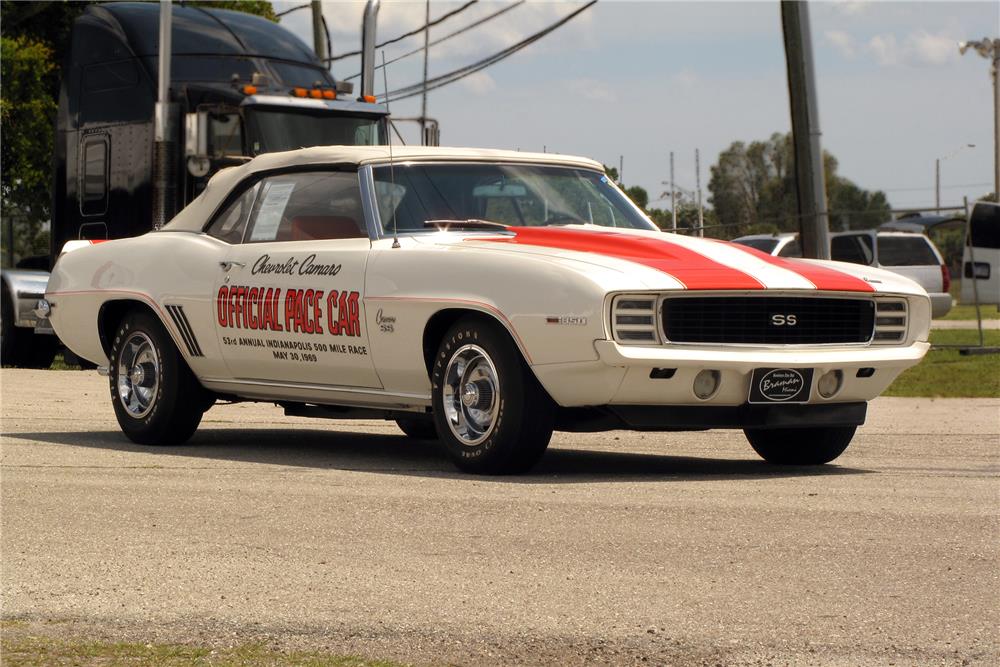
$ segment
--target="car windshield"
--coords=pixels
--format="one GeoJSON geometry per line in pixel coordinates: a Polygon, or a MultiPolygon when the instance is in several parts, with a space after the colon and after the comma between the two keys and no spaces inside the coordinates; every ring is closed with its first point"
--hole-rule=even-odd
{"type": "Polygon", "coordinates": [[[253,157],[262,153],[283,151],[315,146],[340,145],[378,145],[384,143],[382,123],[379,116],[354,116],[332,115],[328,113],[307,113],[300,110],[266,109],[248,109],[246,114],[248,150],[253,157]]]}
{"type": "Polygon", "coordinates": [[[778,243],[778,239],[768,238],[744,238],[742,239],[735,239],[733,242],[753,248],[769,254],[773,252],[778,243]]]}
{"type": "Polygon", "coordinates": [[[424,231],[428,221],[486,221],[513,226],[534,226],[587,224],[611,227],[656,230],[656,226],[643,215],[605,175],[595,171],[566,167],[535,165],[465,163],[439,164],[411,164],[380,166],[373,170],[381,223],[386,231],[391,231],[394,223],[399,231],[424,231]]]}

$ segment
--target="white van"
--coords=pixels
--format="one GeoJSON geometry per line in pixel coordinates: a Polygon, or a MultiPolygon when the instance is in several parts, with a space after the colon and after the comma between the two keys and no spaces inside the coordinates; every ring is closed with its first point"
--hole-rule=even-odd
{"type": "Polygon", "coordinates": [[[978,303],[1000,306],[1000,204],[982,201],[975,203],[969,218],[969,242],[965,247],[963,253],[963,277],[961,289],[961,302],[967,304],[974,304],[978,293],[978,303]]]}

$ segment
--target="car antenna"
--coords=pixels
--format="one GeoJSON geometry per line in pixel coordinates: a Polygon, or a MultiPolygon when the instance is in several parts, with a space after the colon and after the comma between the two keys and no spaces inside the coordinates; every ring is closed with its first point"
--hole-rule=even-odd
{"type": "MultiPolygon", "coordinates": [[[[395,194],[394,168],[392,150],[392,141],[391,134],[387,137],[388,143],[391,188],[390,191],[390,203],[392,207],[393,239],[392,248],[401,248],[400,244],[398,240],[398,235],[396,215],[396,208],[394,200],[395,194]]],[[[385,55],[384,50],[381,51],[385,101],[387,113],[389,112],[389,99],[385,55]]]]}

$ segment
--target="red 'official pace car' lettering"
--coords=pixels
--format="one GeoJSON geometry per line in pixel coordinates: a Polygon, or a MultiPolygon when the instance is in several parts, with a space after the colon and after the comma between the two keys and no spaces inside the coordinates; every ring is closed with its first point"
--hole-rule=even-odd
{"type": "Polygon", "coordinates": [[[327,299],[327,318],[329,332],[333,335],[340,335],[358,337],[361,333],[359,317],[359,292],[339,292],[339,299],[337,290],[332,290],[327,299]]]}
{"type": "Polygon", "coordinates": [[[342,291],[332,290],[324,300],[325,290],[289,289],[282,294],[282,289],[244,286],[221,286],[216,300],[218,325],[224,328],[315,334],[327,333],[336,336],[361,337],[360,312],[360,293],[356,291],[342,291]],[[323,326],[324,318],[327,323],[327,330],[323,326]],[[324,301],[327,309],[324,315],[324,301]]]}

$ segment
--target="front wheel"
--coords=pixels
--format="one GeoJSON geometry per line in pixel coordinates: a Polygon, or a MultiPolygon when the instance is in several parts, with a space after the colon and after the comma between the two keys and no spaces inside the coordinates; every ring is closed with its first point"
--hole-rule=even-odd
{"type": "Polygon", "coordinates": [[[507,332],[498,325],[484,317],[468,316],[453,325],[440,344],[432,367],[433,409],[438,435],[456,466],[466,472],[481,474],[513,474],[526,472],[541,458],[550,440],[554,424],[554,404],[528,368],[507,332]]]}
{"type": "Polygon", "coordinates": [[[821,465],[834,460],[848,447],[856,431],[856,426],[841,427],[786,428],[776,429],[746,429],[744,432],[753,449],[766,461],[773,464],[792,465],[821,465]]]}
{"type": "Polygon", "coordinates": [[[120,426],[127,437],[134,442],[145,445],[165,445],[180,444],[188,440],[198,427],[206,405],[205,392],[184,361],[167,332],[159,321],[150,314],[142,311],[132,311],[123,319],[116,333],[111,349],[110,388],[114,409],[120,426]]]}

